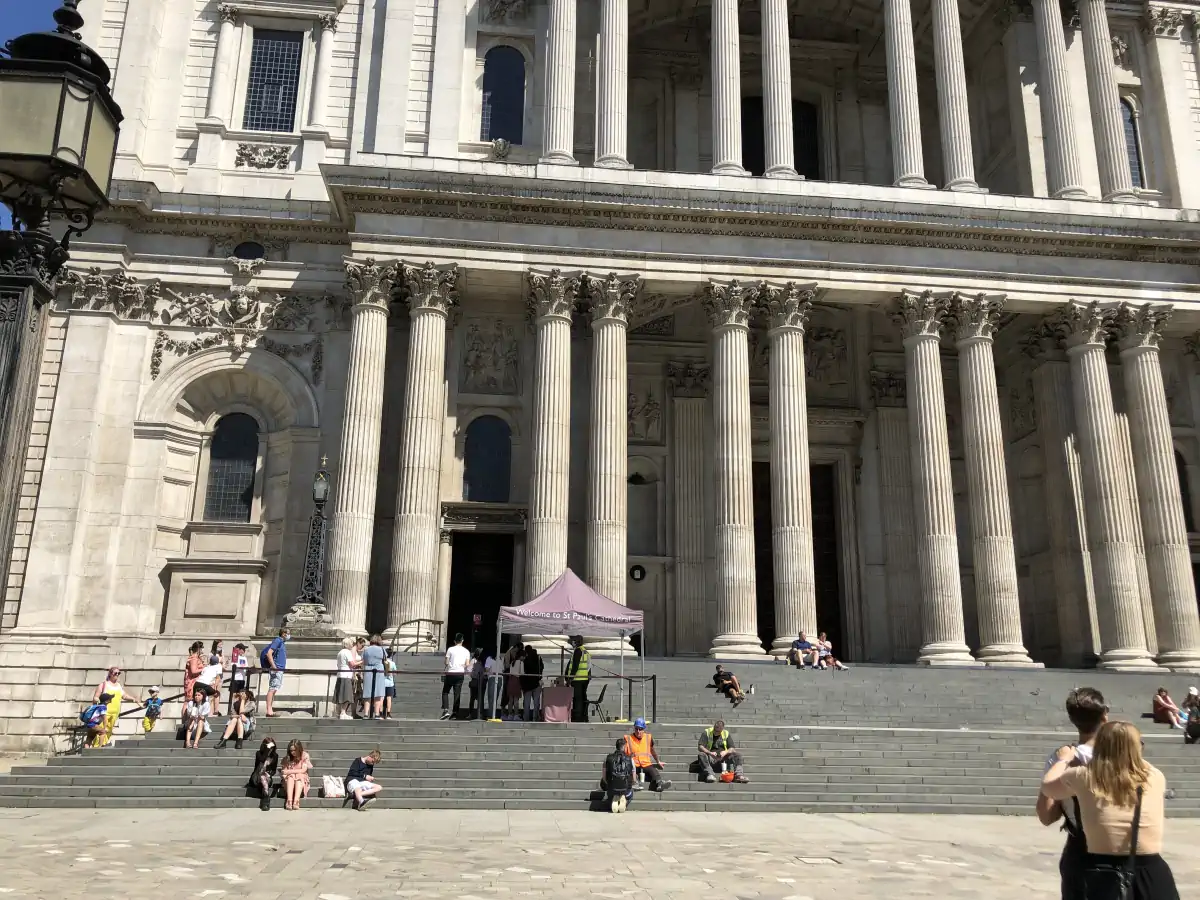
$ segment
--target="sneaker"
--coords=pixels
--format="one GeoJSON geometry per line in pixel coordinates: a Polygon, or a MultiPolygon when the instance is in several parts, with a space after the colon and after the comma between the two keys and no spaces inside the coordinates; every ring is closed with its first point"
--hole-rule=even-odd
{"type": "Polygon", "coordinates": [[[671,780],[665,780],[661,782],[659,790],[660,793],[663,792],[672,787],[673,783],[671,780]]]}
{"type": "Polygon", "coordinates": [[[628,804],[628,798],[623,794],[618,797],[618,813],[623,813],[626,811],[628,804]]]}
{"type": "Polygon", "coordinates": [[[709,774],[705,776],[705,781],[708,783],[714,783],[718,780],[715,774],[709,774]]]}
{"type": "Polygon", "coordinates": [[[735,776],[734,781],[735,783],[744,784],[749,783],[749,779],[743,775],[739,776],[735,776]]]}
{"type": "Polygon", "coordinates": [[[450,720],[450,711],[443,711],[440,717],[441,720],[450,720]]]}
{"type": "Polygon", "coordinates": [[[636,782],[633,786],[633,791],[643,791],[647,788],[644,782],[636,782]]]}
{"type": "Polygon", "coordinates": [[[611,801],[610,808],[612,813],[617,814],[621,812],[620,805],[621,797],[616,797],[611,801]]]}
{"type": "Polygon", "coordinates": [[[374,798],[373,796],[369,796],[364,798],[362,802],[358,805],[357,810],[362,812],[366,807],[374,798]]]}

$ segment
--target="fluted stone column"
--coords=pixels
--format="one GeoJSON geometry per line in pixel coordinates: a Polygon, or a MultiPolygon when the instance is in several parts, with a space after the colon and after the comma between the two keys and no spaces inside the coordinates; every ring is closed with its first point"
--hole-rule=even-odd
{"type": "Polygon", "coordinates": [[[349,362],[341,439],[336,470],[326,586],[327,607],[335,626],[350,633],[360,633],[366,628],[367,594],[373,532],[384,388],[388,308],[393,286],[399,275],[397,265],[378,265],[372,258],[361,262],[346,262],[347,288],[353,300],[349,362]]]}
{"type": "Polygon", "coordinates": [[[713,175],[746,175],[742,162],[740,60],[740,39],[738,21],[738,0],[713,0],[712,7],[711,61],[712,129],[712,145],[713,175]]]}
{"type": "Polygon", "coordinates": [[[1083,186],[1077,145],[1075,139],[1070,81],[1067,67],[1064,31],[1059,0],[1032,0],[1041,72],[1040,96],[1046,154],[1048,190],[1052,198],[1075,199],[1087,196],[1083,186]]]}
{"type": "Polygon", "coordinates": [[[1102,198],[1114,202],[1136,202],[1138,198],[1133,188],[1116,79],[1111,35],[1104,0],[1078,0],[1092,122],[1096,147],[1102,198]]]}
{"type": "Polygon", "coordinates": [[[536,333],[536,344],[530,473],[526,568],[529,600],[536,597],[565,571],[567,564],[571,371],[570,356],[572,310],[581,284],[579,277],[564,277],[558,269],[547,274],[529,273],[530,307],[536,333]]]}
{"type": "Polygon", "coordinates": [[[1099,667],[1113,669],[1143,669],[1155,667],[1145,646],[1133,533],[1126,482],[1121,473],[1122,458],[1117,443],[1115,416],[1105,352],[1111,316],[1096,303],[1088,305],[1070,304],[1057,314],[1066,339],[1070,362],[1076,420],[1084,480],[1085,504],[1101,643],[1099,667]]]}
{"type": "Polygon", "coordinates": [[[1145,305],[1140,307],[1122,304],[1117,319],[1121,349],[1122,371],[1134,456],[1134,461],[1157,638],[1159,664],[1180,671],[1200,671],[1200,619],[1171,431],[1158,348],[1162,329],[1170,314],[1170,307],[1145,305]]]}
{"type": "Polygon", "coordinates": [[[453,635],[446,635],[446,624],[448,620],[450,584],[452,572],[453,556],[453,532],[445,530],[439,530],[437,583],[434,618],[442,623],[443,646],[453,639],[453,635]]]}
{"type": "Polygon", "coordinates": [[[599,593],[623,605],[626,601],[627,513],[628,491],[628,399],[627,328],[629,307],[639,288],[638,279],[622,279],[614,273],[603,280],[588,278],[587,291],[591,306],[592,328],[591,393],[587,520],[587,582],[599,593]]]}
{"type": "Polygon", "coordinates": [[[975,178],[967,89],[958,0],[932,0],[932,11],[936,76],[943,159],[945,174],[945,189],[959,191],[980,191],[975,178]]]}
{"type": "Polygon", "coordinates": [[[980,640],[979,661],[996,666],[1034,666],[1023,644],[1018,581],[1005,459],[1005,441],[1001,423],[993,349],[993,335],[1003,307],[1003,297],[956,294],[951,302],[951,314],[955,322],[963,419],[963,435],[972,528],[972,543],[980,640]]]}
{"type": "Polygon", "coordinates": [[[770,652],[785,657],[799,630],[815,635],[818,627],[816,607],[812,527],[811,481],[809,459],[804,338],[816,287],[790,284],[782,288],[766,288],[761,297],[769,318],[769,399],[772,536],[776,637],[770,652]]]}
{"type": "Polygon", "coordinates": [[[317,60],[313,77],[313,86],[308,123],[310,127],[318,128],[325,127],[328,103],[337,20],[337,13],[320,15],[317,20],[320,26],[317,60]]]}
{"type": "Polygon", "coordinates": [[[946,413],[940,355],[940,335],[947,302],[929,292],[918,294],[906,291],[897,301],[896,316],[902,327],[906,360],[908,417],[911,446],[915,537],[921,594],[922,645],[917,662],[928,665],[970,665],[975,663],[966,644],[946,413]]]}
{"type": "MultiPolygon", "coordinates": [[[[457,302],[458,266],[439,269],[429,262],[420,267],[402,266],[402,276],[411,319],[403,407],[399,478],[387,623],[388,631],[418,619],[433,619],[437,592],[438,536],[441,522],[439,492],[445,399],[446,325],[449,312],[457,302]]],[[[400,636],[415,639],[428,630],[417,623],[406,627],[400,636]]]]}
{"type": "Polygon", "coordinates": [[[631,168],[627,155],[628,109],[628,0],[601,0],[600,9],[599,61],[597,103],[597,130],[595,164],[599,167],[624,169],[631,168]]]}
{"type": "Polygon", "coordinates": [[[764,653],[758,636],[752,488],[752,442],[749,385],[749,315],[759,289],[735,281],[725,284],[714,282],[709,285],[703,304],[714,332],[712,370],[715,474],[716,557],[717,575],[717,624],[710,655],[715,657],[760,656],[764,653]]]}
{"type": "Polygon", "coordinates": [[[573,153],[574,121],[576,34],[576,0],[550,0],[547,45],[546,80],[542,163],[572,165],[577,164],[573,153]]]}
{"type": "Polygon", "coordinates": [[[772,178],[800,178],[795,169],[792,105],[792,81],[787,0],[763,0],[761,8],[765,176],[772,178]]]}
{"type": "Polygon", "coordinates": [[[227,126],[231,125],[230,121],[233,83],[235,71],[235,52],[236,26],[240,12],[237,6],[222,4],[217,7],[220,23],[207,104],[206,117],[219,120],[227,126]]]}
{"type": "Polygon", "coordinates": [[[924,188],[929,186],[924,174],[923,165],[920,115],[910,0],[884,0],[885,31],[894,182],[895,186],[924,188]]]}
{"type": "Polygon", "coordinates": [[[672,461],[674,474],[675,622],[675,653],[703,653],[708,645],[705,563],[705,454],[710,370],[707,364],[689,361],[667,363],[667,379],[673,395],[672,461]]]}

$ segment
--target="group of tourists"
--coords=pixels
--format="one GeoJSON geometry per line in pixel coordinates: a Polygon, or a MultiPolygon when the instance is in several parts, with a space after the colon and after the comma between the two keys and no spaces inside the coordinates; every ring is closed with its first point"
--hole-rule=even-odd
{"type": "Polygon", "coordinates": [[[368,717],[390,719],[396,694],[395,677],[397,666],[393,649],[383,647],[383,637],[377,633],[367,638],[345,638],[335,660],[337,668],[333,701],[340,719],[347,719],[368,717]]]}
{"type": "MultiPolygon", "coordinates": [[[[308,797],[311,785],[310,772],[315,766],[301,740],[290,740],[281,762],[275,739],[269,735],[263,739],[255,756],[249,784],[260,796],[260,810],[270,811],[272,796],[277,787],[282,789],[285,799],[285,809],[289,811],[300,810],[302,800],[308,797]],[[279,785],[274,781],[279,775],[279,785]]],[[[374,767],[382,758],[382,752],[376,748],[365,755],[357,757],[351,762],[347,774],[342,778],[326,774],[322,781],[326,797],[343,797],[353,800],[353,808],[361,812],[383,789],[374,776],[374,767]]]]}

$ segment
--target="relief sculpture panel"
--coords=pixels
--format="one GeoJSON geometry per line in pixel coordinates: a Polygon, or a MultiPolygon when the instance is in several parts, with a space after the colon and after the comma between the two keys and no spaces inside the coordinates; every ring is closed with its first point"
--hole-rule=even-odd
{"type": "Polygon", "coordinates": [[[654,379],[630,378],[628,389],[628,439],[630,443],[653,444],[662,443],[663,437],[662,407],[660,399],[660,392],[654,379]]]}
{"type": "MultiPolygon", "coordinates": [[[[851,400],[851,373],[848,332],[839,310],[814,309],[805,334],[804,344],[808,399],[810,403],[825,405],[848,405],[851,400]]],[[[769,379],[769,364],[770,340],[766,328],[752,328],[750,334],[749,363],[751,380],[766,383],[769,379]]]]}
{"type": "Polygon", "coordinates": [[[503,319],[496,319],[491,321],[473,320],[466,323],[463,348],[463,361],[460,370],[459,390],[465,393],[490,394],[520,394],[520,348],[514,327],[503,319]]]}

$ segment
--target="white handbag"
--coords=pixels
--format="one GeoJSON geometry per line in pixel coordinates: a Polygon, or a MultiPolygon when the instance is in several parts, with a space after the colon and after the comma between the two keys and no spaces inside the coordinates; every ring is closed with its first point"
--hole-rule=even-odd
{"type": "Polygon", "coordinates": [[[335,776],[326,774],[322,778],[322,784],[323,788],[322,793],[325,798],[345,798],[345,788],[343,780],[335,776]]]}

